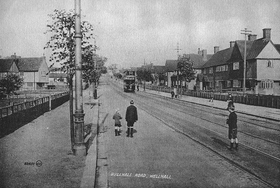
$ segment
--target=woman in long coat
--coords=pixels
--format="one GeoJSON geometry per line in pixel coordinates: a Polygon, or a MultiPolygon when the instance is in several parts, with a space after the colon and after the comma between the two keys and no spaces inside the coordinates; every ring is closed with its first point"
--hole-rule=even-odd
{"type": "Polygon", "coordinates": [[[130,102],[130,106],[127,107],[126,114],[125,118],[127,122],[127,128],[128,126],[127,133],[127,137],[133,137],[133,127],[134,123],[138,120],[137,108],[134,106],[134,102],[132,99],[130,102]]]}

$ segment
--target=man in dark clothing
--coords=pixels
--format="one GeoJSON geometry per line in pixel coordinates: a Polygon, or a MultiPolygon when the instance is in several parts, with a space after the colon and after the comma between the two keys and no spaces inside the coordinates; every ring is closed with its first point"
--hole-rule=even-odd
{"type": "Polygon", "coordinates": [[[234,106],[232,105],[231,104],[228,108],[229,112],[230,112],[229,117],[227,120],[227,124],[229,125],[228,137],[230,140],[230,148],[228,149],[232,150],[233,149],[234,141],[235,143],[235,148],[237,151],[238,147],[237,130],[237,116],[234,110],[235,110],[234,106]]]}
{"type": "Polygon", "coordinates": [[[127,122],[127,128],[128,126],[127,133],[127,137],[133,137],[133,127],[134,123],[138,120],[137,108],[134,106],[134,102],[132,99],[130,102],[130,106],[127,107],[126,114],[125,118],[127,122]]]}

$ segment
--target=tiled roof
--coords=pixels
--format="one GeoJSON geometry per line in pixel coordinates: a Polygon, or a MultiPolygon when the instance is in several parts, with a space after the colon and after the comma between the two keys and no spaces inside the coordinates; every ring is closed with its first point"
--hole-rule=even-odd
{"type": "Polygon", "coordinates": [[[279,53],[280,53],[280,44],[276,44],[273,46],[275,46],[279,53]]]}
{"type": "Polygon", "coordinates": [[[261,38],[262,39],[255,40],[252,45],[250,51],[249,49],[249,53],[247,55],[247,59],[252,59],[256,58],[265,47],[269,42],[269,40],[265,40],[261,38]]]}
{"type": "MultiPolygon", "coordinates": [[[[186,54],[187,57],[190,57],[191,61],[193,61],[193,68],[197,69],[198,68],[202,68],[202,66],[208,61],[203,61],[203,56],[198,54],[186,54]]],[[[207,56],[207,60],[209,60],[212,56],[212,54],[208,54],[207,56]]]]}
{"type": "Polygon", "coordinates": [[[10,69],[14,61],[14,59],[0,59],[0,72],[8,72],[10,69]]]}
{"type": "Polygon", "coordinates": [[[152,72],[159,73],[164,73],[165,71],[165,66],[153,65],[152,70],[154,71],[152,72]]]}
{"type": "Polygon", "coordinates": [[[41,65],[44,61],[44,58],[46,57],[37,57],[33,58],[21,58],[16,60],[16,63],[18,67],[20,72],[34,72],[38,71],[41,65]]]}
{"type": "Polygon", "coordinates": [[[215,66],[226,64],[227,64],[227,62],[230,58],[233,51],[233,46],[232,48],[228,48],[223,50],[221,50],[214,54],[212,56],[202,67],[203,68],[215,66]]]}
{"type": "Polygon", "coordinates": [[[177,68],[178,60],[166,60],[165,68],[166,72],[172,72],[176,70],[177,68]]]}

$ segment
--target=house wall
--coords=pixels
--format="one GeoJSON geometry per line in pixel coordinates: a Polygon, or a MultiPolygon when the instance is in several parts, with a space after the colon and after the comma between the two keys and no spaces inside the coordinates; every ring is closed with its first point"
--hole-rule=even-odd
{"type": "Polygon", "coordinates": [[[36,83],[38,80],[38,71],[37,73],[35,72],[24,72],[24,73],[23,77],[24,81],[23,89],[35,89],[36,83]]]}
{"type": "Polygon", "coordinates": [[[257,80],[271,79],[272,80],[280,80],[280,60],[271,60],[272,62],[272,67],[268,67],[268,60],[266,59],[262,59],[264,60],[257,60],[257,80]]]}

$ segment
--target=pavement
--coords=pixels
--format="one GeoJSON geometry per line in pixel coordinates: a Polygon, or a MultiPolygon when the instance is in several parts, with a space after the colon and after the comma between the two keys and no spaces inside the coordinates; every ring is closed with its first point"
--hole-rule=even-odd
{"type": "MultiPolygon", "coordinates": [[[[68,102],[57,108],[39,117],[33,122],[22,127],[13,133],[0,139],[0,148],[3,152],[0,156],[0,167],[5,170],[0,173],[0,178],[3,173],[13,174],[14,172],[18,173],[17,178],[5,176],[8,187],[38,187],[39,184],[42,187],[70,187],[93,188],[97,183],[99,188],[108,186],[106,180],[106,169],[107,163],[98,161],[98,144],[106,142],[106,131],[103,126],[98,132],[98,127],[102,124],[102,120],[107,118],[100,118],[100,105],[102,97],[102,93],[106,92],[101,85],[98,89],[99,98],[95,100],[91,97],[92,93],[91,89],[85,90],[83,94],[84,100],[85,124],[91,124],[91,132],[87,138],[89,141],[89,149],[86,157],[79,158],[75,156],[69,156],[69,150],[71,150],[69,143],[70,139],[68,118],[69,110],[68,102]],[[41,175],[36,168],[31,170],[29,179],[22,175],[26,173],[26,163],[31,161],[27,159],[32,159],[31,162],[35,162],[38,158],[43,162],[43,167],[41,167],[41,175]],[[32,135],[40,135],[34,138],[22,132],[31,132],[32,129],[32,135]],[[103,182],[96,182],[95,176],[103,178],[103,182]],[[18,159],[18,153],[24,154],[24,159],[18,159]],[[44,169],[45,164],[50,164],[49,169],[44,169]],[[34,128],[37,124],[41,124],[42,128],[34,128]],[[10,162],[7,156],[15,156],[10,162]],[[54,137],[49,139],[47,143],[45,139],[40,138],[54,137]],[[55,177],[55,172],[59,173],[59,178],[55,177]],[[14,168],[12,163],[19,163],[14,168]],[[47,177],[52,171],[52,177],[47,177]],[[54,156],[54,153],[58,153],[60,155],[54,156]],[[21,183],[15,183],[14,181],[21,181],[21,183]],[[17,154],[10,154],[15,151],[17,154]],[[25,145],[27,141],[30,145],[25,145]],[[24,148],[24,152],[19,148],[24,148]],[[48,134],[46,131],[52,131],[48,134]],[[60,127],[62,130],[57,131],[60,127]],[[32,142],[36,142],[35,146],[32,142]],[[42,154],[38,153],[38,149],[42,154]],[[35,158],[34,153],[37,153],[35,158]],[[47,170],[52,170],[48,173],[47,170]],[[48,150],[46,153],[46,147],[48,150]]],[[[237,103],[235,104],[237,113],[249,114],[257,117],[261,117],[276,121],[280,121],[280,109],[267,108],[263,107],[246,105],[237,103]]],[[[215,100],[211,102],[207,99],[188,96],[182,96],[176,100],[181,100],[221,109],[225,109],[227,105],[226,102],[215,100]]],[[[155,91],[146,89],[145,92],[156,95],[160,95],[169,98],[172,96],[168,93],[155,91]]],[[[107,152],[102,150],[99,154],[103,155],[107,152]]],[[[108,156],[101,156],[100,158],[105,158],[108,156]]]]}
{"type": "MultiPolygon", "coordinates": [[[[248,105],[239,103],[234,103],[236,112],[238,113],[255,116],[255,117],[259,117],[275,121],[280,121],[280,109],[263,107],[259,106],[248,105]]],[[[209,101],[209,99],[196,97],[188,96],[184,95],[177,98],[173,100],[180,100],[187,101],[192,103],[196,103],[201,105],[208,106],[219,109],[226,109],[227,105],[227,102],[218,100],[209,101]]],[[[145,89],[145,92],[150,93],[156,95],[160,95],[169,98],[171,98],[171,94],[169,93],[156,91],[154,90],[145,89]]]]}

